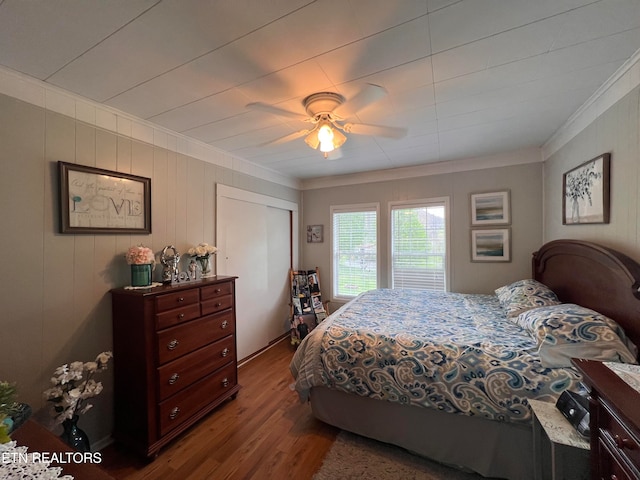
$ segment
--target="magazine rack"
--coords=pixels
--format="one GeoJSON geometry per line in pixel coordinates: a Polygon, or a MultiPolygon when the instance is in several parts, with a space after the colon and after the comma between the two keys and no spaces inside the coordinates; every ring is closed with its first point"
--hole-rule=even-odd
{"type": "Polygon", "coordinates": [[[318,267],[313,270],[290,270],[290,281],[291,301],[290,308],[291,330],[291,344],[295,346],[311,332],[315,326],[327,317],[327,310],[326,305],[322,301],[320,286],[320,277],[318,267]]]}

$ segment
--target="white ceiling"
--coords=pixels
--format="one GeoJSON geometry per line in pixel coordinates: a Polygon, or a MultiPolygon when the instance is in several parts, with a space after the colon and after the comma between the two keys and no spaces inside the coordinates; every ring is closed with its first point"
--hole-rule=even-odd
{"type": "Polygon", "coordinates": [[[71,92],[115,108],[206,143],[257,164],[300,179],[391,168],[495,154],[517,149],[541,146],[640,46],[640,0],[89,0],[0,0],[0,64],[71,92]],[[260,102],[303,113],[302,98],[317,91],[333,91],[350,98],[365,82],[384,86],[389,95],[359,112],[351,121],[408,128],[408,135],[400,140],[349,134],[339,159],[325,159],[300,139],[280,145],[263,146],[266,142],[308,127],[306,123],[246,108],[249,102],[260,102]]]}

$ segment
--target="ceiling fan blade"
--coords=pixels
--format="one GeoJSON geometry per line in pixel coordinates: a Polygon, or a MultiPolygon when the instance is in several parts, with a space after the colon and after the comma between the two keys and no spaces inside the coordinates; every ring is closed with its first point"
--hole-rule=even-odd
{"type": "Polygon", "coordinates": [[[246,105],[246,107],[250,109],[263,111],[269,113],[280,116],[283,116],[303,121],[308,121],[308,117],[302,114],[294,112],[270,105],[260,102],[254,102],[246,105]]]}
{"type": "Polygon", "coordinates": [[[367,135],[384,137],[398,139],[403,138],[407,133],[407,129],[398,127],[383,126],[363,124],[358,124],[348,123],[343,126],[344,132],[362,135],[367,135]]]}
{"type": "Polygon", "coordinates": [[[336,107],[332,113],[343,119],[349,118],[368,105],[377,101],[387,95],[386,89],[380,86],[372,84],[365,84],[361,90],[355,95],[340,105],[336,107]]]}
{"type": "Polygon", "coordinates": [[[272,145],[277,145],[285,143],[302,137],[310,133],[313,129],[309,130],[301,130],[284,136],[265,143],[261,144],[261,146],[272,145]]]}

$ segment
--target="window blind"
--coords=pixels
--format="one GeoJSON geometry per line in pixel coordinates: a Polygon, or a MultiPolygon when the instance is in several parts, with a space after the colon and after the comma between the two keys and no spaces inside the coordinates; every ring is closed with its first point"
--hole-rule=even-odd
{"type": "Polygon", "coordinates": [[[378,246],[377,235],[377,207],[365,208],[367,209],[349,210],[332,210],[332,218],[333,292],[335,297],[353,297],[365,291],[377,288],[377,250],[378,246]]]}
{"type": "Polygon", "coordinates": [[[391,208],[391,256],[392,288],[399,289],[419,289],[445,291],[446,287],[446,212],[444,202],[426,205],[412,206],[396,206],[391,208]]]}

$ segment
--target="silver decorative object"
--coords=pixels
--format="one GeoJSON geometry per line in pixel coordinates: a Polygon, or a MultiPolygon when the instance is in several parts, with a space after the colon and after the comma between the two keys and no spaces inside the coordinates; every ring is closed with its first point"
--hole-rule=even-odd
{"type": "Polygon", "coordinates": [[[182,284],[202,280],[201,274],[199,269],[194,270],[190,269],[189,271],[179,272],[174,274],[170,280],[171,285],[182,284]]]}
{"type": "Polygon", "coordinates": [[[180,255],[174,246],[166,246],[162,251],[160,260],[163,265],[162,279],[163,283],[173,283],[173,279],[179,275],[179,263],[180,255]],[[173,252],[172,256],[167,253],[170,250],[174,251],[173,252]]]}

